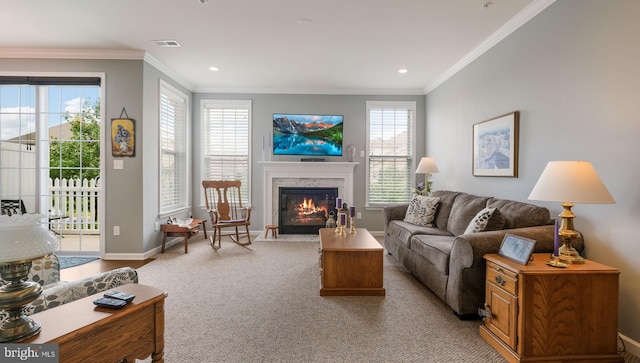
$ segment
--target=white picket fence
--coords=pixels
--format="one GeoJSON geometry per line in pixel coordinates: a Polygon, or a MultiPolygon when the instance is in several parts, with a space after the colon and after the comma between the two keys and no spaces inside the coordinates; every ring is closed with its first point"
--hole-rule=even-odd
{"type": "Polygon", "coordinates": [[[50,181],[50,187],[51,203],[49,207],[49,214],[51,229],[56,232],[62,234],[100,234],[100,229],[98,215],[98,204],[100,188],[95,179],[88,180],[86,179],[55,179],[50,181]]]}

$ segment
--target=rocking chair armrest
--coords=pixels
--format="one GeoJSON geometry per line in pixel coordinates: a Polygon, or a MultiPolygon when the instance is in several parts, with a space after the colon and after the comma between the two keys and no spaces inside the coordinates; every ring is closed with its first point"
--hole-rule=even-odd
{"type": "Polygon", "coordinates": [[[219,213],[217,209],[213,208],[209,209],[207,211],[210,216],[212,224],[216,224],[218,222],[219,218],[219,213]]]}
{"type": "Polygon", "coordinates": [[[249,221],[250,221],[251,212],[252,208],[250,207],[244,207],[241,209],[243,213],[242,214],[244,220],[249,221]]]}

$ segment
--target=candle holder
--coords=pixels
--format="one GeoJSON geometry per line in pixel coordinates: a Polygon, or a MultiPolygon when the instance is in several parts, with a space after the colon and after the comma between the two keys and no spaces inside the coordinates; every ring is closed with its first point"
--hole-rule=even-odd
{"type": "Polygon", "coordinates": [[[559,256],[557,256],[551,253],[550,258],[546,263],[547,265],[558,268],[564,268],[568,267],[568,265],[560,260],[559,256]]]}
{"type": "Polygon", "coordinates": [[[338,235],[343,236],[344,236],[347,234],[346,229],[347,214],[344,212],[342,212],[338,215],[340,216],[339,220],[338,235]]]}
{"type": "Polygon", "coordinates": [[[350,229],[349,233],[351,234],[355,234],[356,232],[355,226],[354,217],[351,216],[350,219],[350,229]]]}
{"type": "Polygon", "coordinates": [[[342,212],[342,208],[337,208],[338,214],[337,212],[336,219],[336,226],[335,233],[338,234],[340,233],[341,226],[340,219],[340,215],[342,212]]]}

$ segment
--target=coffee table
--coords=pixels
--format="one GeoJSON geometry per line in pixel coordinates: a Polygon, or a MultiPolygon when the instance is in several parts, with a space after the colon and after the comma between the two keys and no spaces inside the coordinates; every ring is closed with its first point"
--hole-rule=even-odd
{"type": "Polygon", "coordinates": [[[100,293],[34,314],[32,318],[41,324],[42,330],[38,335],[21,342],[32,344],[59,344],[59,361],[64,363],[105,362],[122,362],[133,363],[137,359],[144,359],[151,355],[153,362],[164,362],[164,301],[166,294],[163,290],[139,284],[128,284],[112,289],[136,295],[134,300],[121,309],[97,308],[92,301],[104,294],[100,293]]]}
{"type": "Polygon", "coordinates": [[[364,228],[356,228],[356,233],[343,236],[336,234],[334,228],[321,228],[320,233],[320,296],[385,296],[385,289],[383,285],[383,248],[377,240],[364,228]]]}

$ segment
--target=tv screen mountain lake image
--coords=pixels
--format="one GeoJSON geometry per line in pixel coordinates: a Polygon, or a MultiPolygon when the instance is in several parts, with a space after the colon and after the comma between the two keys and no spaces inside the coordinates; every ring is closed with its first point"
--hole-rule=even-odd
{"type": "Polygon", "coordinates": [[[342,156],[343,120],[343,115],[309,115],[287,114],[273,114],[273,155],[280,155],[330,156],[342,156]]]}

